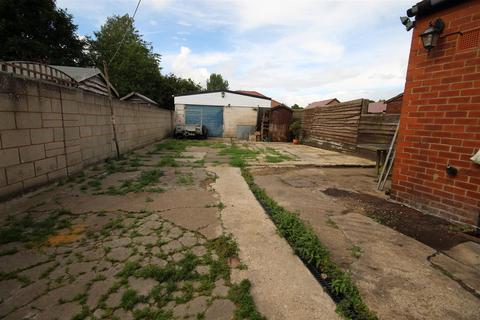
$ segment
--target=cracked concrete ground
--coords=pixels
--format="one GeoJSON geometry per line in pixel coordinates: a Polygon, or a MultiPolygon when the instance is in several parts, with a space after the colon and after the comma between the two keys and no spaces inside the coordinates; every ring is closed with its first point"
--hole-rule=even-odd
{"type": "MultiPolygon", "coordinates": [[[[231,288],[247,277],[252,283],[252,295],[259,311],[270,319],[337,319],[334,304],[293,253],[249,191],[238,170],[228,166],[230,158],[220,152],[215,144],[193,143],[182,151],[165,144],[157,144],[134,152],[117,161],[109,161],[59,183],[0,204],[0,319],[232,319],[241,306],[230,294],[231,288]],[[239,245],[239,257],[226,259],[216,241],[231,232],[239,245]]],[[[371,208],[357,205],[361,200],[336,195],[351,192],[382,199],[382,195],[375,191],[370,168],[295,168],[295,166],[333,166],[344,163],[342,155],[308,147],[291,149],[286,144],[272,145],[277,152],[272,152],[266,144],[246,145],[259,151],[259,159],[249,159],[256,182],[284,207],[298,212],[301,218],[310,223],[322,242],[330,249],[333,258],[343,269],[349,269],[367,305],[383,319],[476,319],[479,310],[478,287],[480,259],[477,245],[462,241],[429,238],[435,249],[378,223],[366,216],[371,208]],[[279,151],[291,154],[278,164],[279,151]],[[266,159],[269,155],[275,158],[273,164],[266,159]]],[[[349,157],[352,166],[370,166],[371,162],[349,157]]]]}
{"type": "MultiPolygon", "coordinates": [[[[480,308],[479,290],[480,268],[480,246],[475,243],[466,243],[462,240],[448,238],[447,230],[441,233],[424,235],[429,229],[413,229],[411,235],[438,248],[434,248],[377,222],[367,216],[387,201],[384,195],[375,190],[374,169],[356,168],[259,168],[252,171],[256,184],[265,189],[268,195],[288,210],[298,213],[301,218],[310,224],[320,239],[330,250],[333,259],[345,270],[349,270],[367,305],[382,319],[477,319],[480,308]],[[372,206],[364,206],[362,200],[371,198],[375,199],[372,206]],[[351,196],[338,196],[346,194],[351,196]]],[[[408,209],[399,205],[387,204],[390,218],[398,223],[400,230],[405,231],[405,225],[420,223],[442,223],[431,219],[424,222],[420,220],[398,221],[408,209]]]]}
{"type": "Polygon", "coordinates": [[[209,187],[215,176],[205,170],[203,163],[207,150],[212,158],[216,158],[217,150],[209,147],[193,147],[184,153],[165,149],[154,145],[127,155],[123,159],[92,167],[83,173],[59,182],[57,186],[50,186],[0,204],[0,319],[9,319],[232,319],[237,306],[229,295],[230,287],[235,284],[230,279],[230,267],[227,259],[218,252],[215,239],[224,234],[220,217],[219,196],[209,187]]]}

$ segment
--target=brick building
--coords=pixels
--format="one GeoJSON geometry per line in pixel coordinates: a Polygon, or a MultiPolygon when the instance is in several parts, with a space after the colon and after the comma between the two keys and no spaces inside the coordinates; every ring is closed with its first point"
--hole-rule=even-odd
{"type": "Polygon", "coordinates": [[[406,12],[411,17],[415,16],[416,24],[413,31],[409,61],[400,120],[400,125],[392,183],[392,198],[411,205],[425,212],[473,225],[479,225],[480,183],[480,166],[469,159],[480,149],[480,1],[443,0],[439,1],[423,0],[406,12]],[[444,23],[437,45],[430,50],[425,49],[420,36],[437,17],[441,19],[444,23]],[[452,169],[448,175],[447,164],[459,170],[455,176],[452,169]]]}
{"type": "Polygon", "coordinates": [[[384,111],[388,114],[400,114],[403,101],[403,93],[401,93],[385,101],[386,105],[386,111],[384,111]]]}

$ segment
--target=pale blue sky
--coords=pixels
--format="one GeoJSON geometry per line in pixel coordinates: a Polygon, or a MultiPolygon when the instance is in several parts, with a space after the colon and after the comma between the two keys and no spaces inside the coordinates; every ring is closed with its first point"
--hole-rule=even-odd
{"type": "MultiPolygon", "coordinates": [[[[256,90],[290,105],[296,103],[303,106],[312,101],[336,97],[342,101],[356,98],[387,99],[403,91],[411,34],[405,31],[398,18],[417,1],[405,0],[350,0],[346,1],[300,0],[142,0],[135,21],[135,26],[162,56],[162,73],[173,73],[179,76],[192,78],[203,85],[210,73],[221,73],[229,82],[232,90],[256,90]]],[[[104,22],[108,15],[133,13],[138,0],[57,0],[57,5],[73,14],[80,35],[92,35],[104,22]]]]}

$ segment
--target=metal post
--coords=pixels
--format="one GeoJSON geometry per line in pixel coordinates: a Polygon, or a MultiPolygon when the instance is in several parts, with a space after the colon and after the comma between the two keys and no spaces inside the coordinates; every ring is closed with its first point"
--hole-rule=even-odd
{"type": "MultiPolygon", "coordinates": [[[[394,135],[391,142],[390,147],[383,166],[382,171],[378,179],[377,188],[378,190],[382,190],[385,183],[384,181],[382,186],[382,184],[384,173],[385,175],[385,170],[387,166],[387,162],[390,160],[391,162],[387,175],[387,177],[389,173],[394,160],[394,155],[391,160],[390,159],[391,154],[395,144],[399,129],[400,124],[400,120],[396,128],[394,135]]],[[[395,155],[395,153],[392,154],[395,155]]]]}

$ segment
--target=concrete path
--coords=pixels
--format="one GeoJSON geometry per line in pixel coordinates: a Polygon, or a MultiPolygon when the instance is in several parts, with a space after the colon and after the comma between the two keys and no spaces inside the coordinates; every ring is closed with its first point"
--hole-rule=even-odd
{"type": "Polygon", "coordinates": [[[240,259],[247,264],[248,268],[245,272],[245,276],[252,282],[252,292],[259,311],[269,319],[293,319],[297,320],[306,319],[310,320],[315,319],[340,319],[335,312],[335,304],[323,290],[304,265],[294,254],[287,242],[277,234],[275,227],[249,189],[238,168],[226,167],[211,167],[206,169],[214,173],[219,177],[212,186],[219,195],[221,200],[225,205],[221,218],[226,231],[233,234],[239,245],[240,251],[240,259]]]}
{"type": "MultiPolygon", "coordinates": [[[[335,188],[365,193],[374,194],[374,184],[371,169],[348,168],[326,169],[303,168],[292,170],[260,170],[253,173],[256,183],[267,191],[268,195],[290,211],[298,212],[301,218],[310,224],[322,242],[329,248],[333,258],[342,268],[351,270],[352,277],[359,289],[366,304],[382,319],[478,319],[480,307],[480,300],[447,275],[449,273],[454,274],[454,265],[446,263],[442,257],[436,250],[390,228],[384,226],[366,216],[362,209],[340,198],[331,197],[323,192],[328,188],[335,188]],[[434,263],[444,267],[444,274],[434,263]]],[[[475,256],[469,255],[469,260],[477,261],[475,256]]],[[[382,195],[377,193],[378,199],[382,200],[382,195]]],[[[454,257],[454,251],[449,254],[454,257]]]]}

